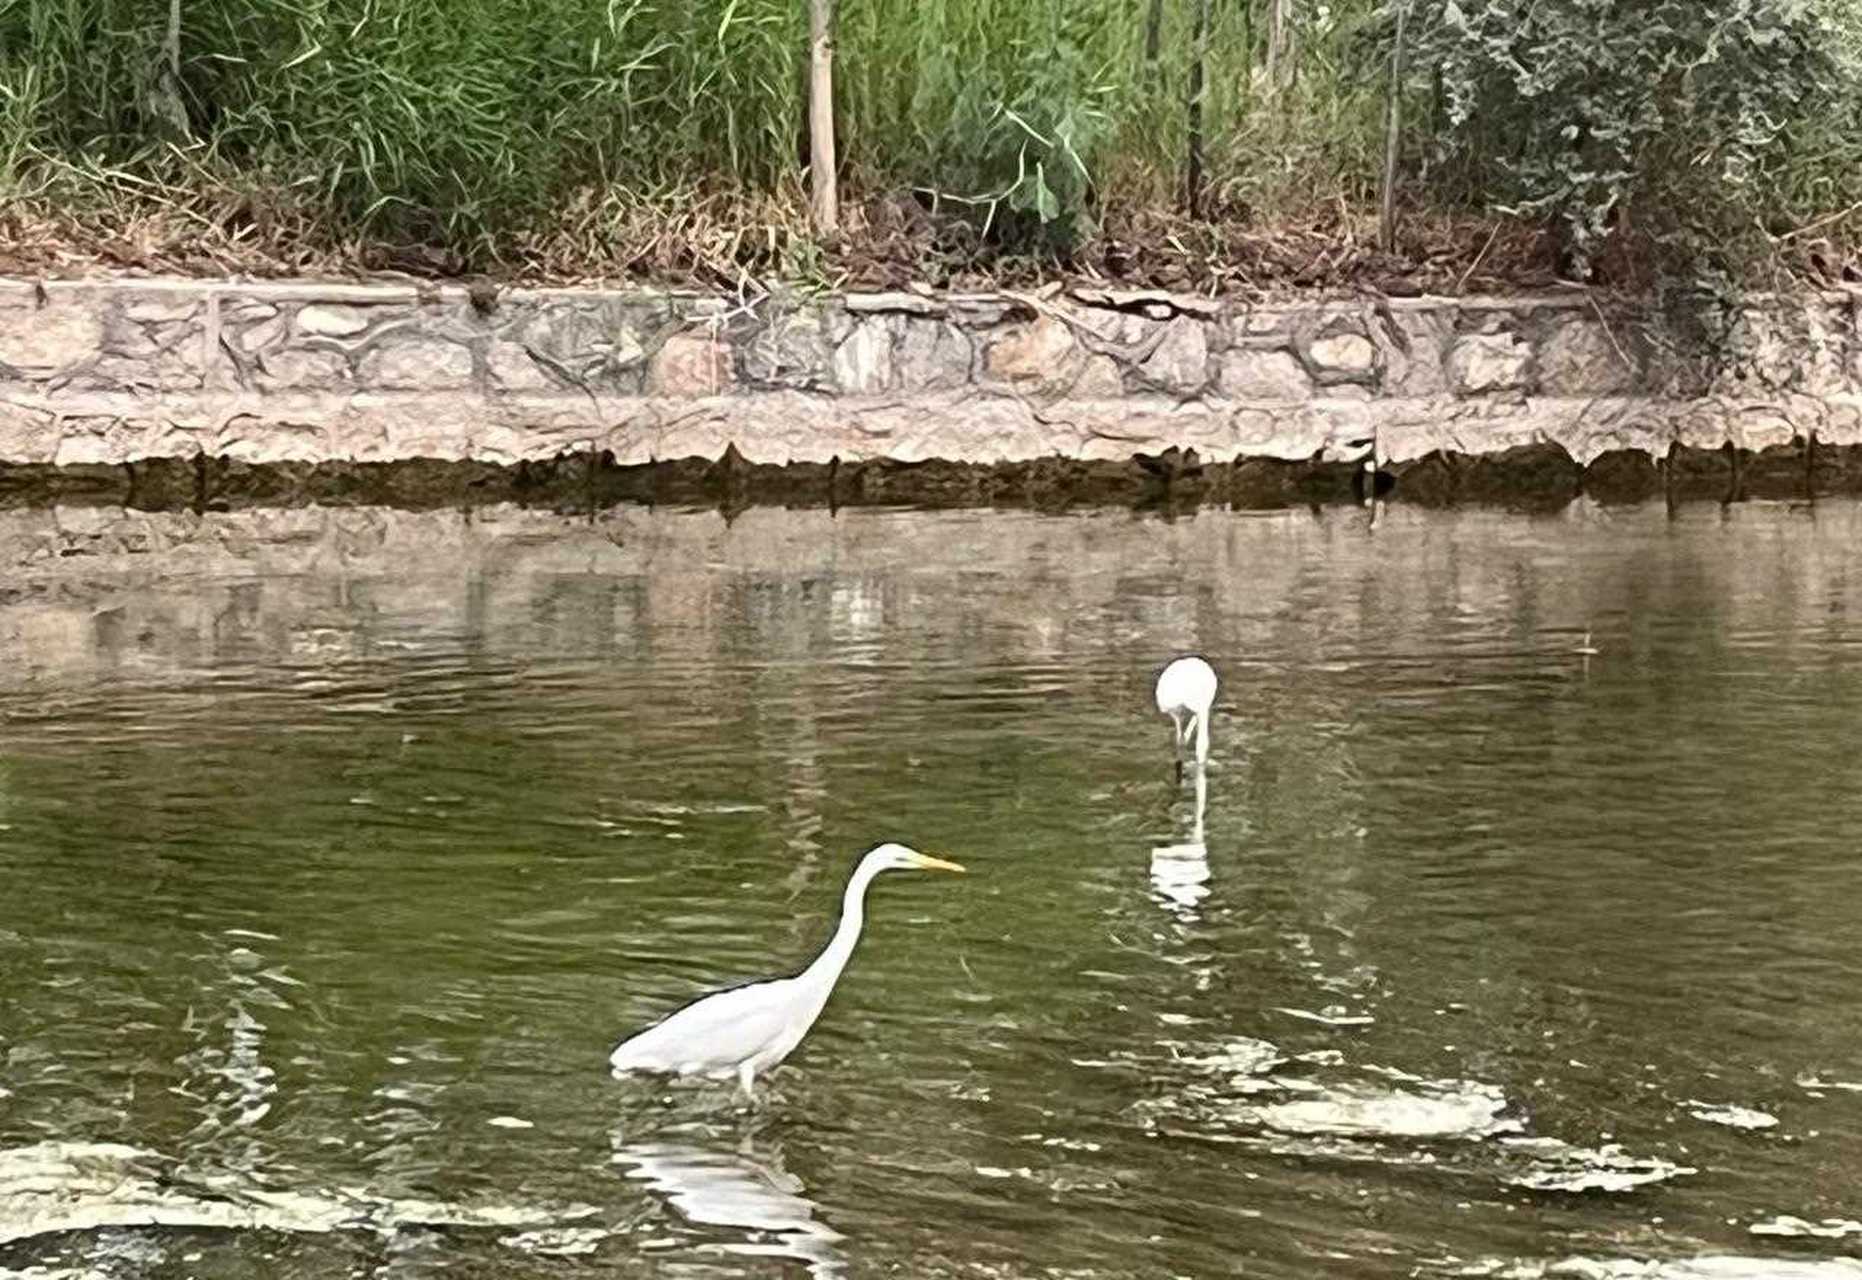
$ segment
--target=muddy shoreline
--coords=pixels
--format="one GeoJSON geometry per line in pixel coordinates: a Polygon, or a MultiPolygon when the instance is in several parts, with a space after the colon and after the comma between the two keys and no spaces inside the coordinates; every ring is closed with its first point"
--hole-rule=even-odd
{"type": "Polygon", "coordinates": [[[208,454],[116,464],[0,464],[0,508],[70,505],[160,511],[373,506],[426,510],[501,504],[592,511],[620,505],[699,505],[731,510],[753,507],[1003,507],[1040,510],[1219,506],[1260,510],[1359,503],[1370,497],[1425,506],[1480,505],[1546,511],[1586,496],[1603,504],[1636,503],[1663,496],[1678,501],[1802,500],[1862,493],[1862,446],[1823,446],[1801,441],[1760,451],[1675,447],[1661,460],[1631,449],[1605,454],[1582,466],[1554,444],[1473,456],[1439,453],[1369,471],[1357,463],[1264,459],[1206,462],[1192,450],[1135,456],[1126,462],[1095,462],[1057,457],[1009,463],[864,461],[772,465],[747,462],[733,450],[717,461],[695,458],[631,465],[618,465],[610,454],[579,453],[509,465],[427,459],[380,462],[247,462],[208,454]]]}

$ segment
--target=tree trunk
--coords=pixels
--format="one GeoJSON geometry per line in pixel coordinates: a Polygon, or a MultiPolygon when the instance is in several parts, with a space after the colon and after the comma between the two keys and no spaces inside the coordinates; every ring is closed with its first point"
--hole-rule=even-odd
{"type": "Polygon", "coordinates": [[[1392,53],[1387,112],[1386,137],[1380,208],[1380,245],[1385,253],[1394,252],[1396,235],[1395,202],[1396,171],[1400,148],[1402,87],[1405,27],[1409,4],[1405,3],[1398,7],[1392,53]]]}
{"type": "Polygon", "coordinates": [[[832,77],[834,0],[810,0],[810,174],[813,217],[817,234],[828,237],[837,234],[839,227],[837,169],[834,125],[832,77]]]}

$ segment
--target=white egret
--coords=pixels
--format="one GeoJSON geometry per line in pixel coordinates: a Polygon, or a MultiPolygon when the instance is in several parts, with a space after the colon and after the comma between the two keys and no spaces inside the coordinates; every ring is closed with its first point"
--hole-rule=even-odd
{"type": "Polygon", "coordinates": [[[702,997],[619,1044],[610,1055],[611,1071],[617,1076],[636,1072],[737,1079],[747,1099],[754,1101],[754,1076],[778,1065],[794,1051],[821,1013],[852,954],[862,930],[866,890],[877,876],[889,870],[965,871],[959,864],[920,853],[897,843],[885,843],[867,852],[846,884],[839,924],[827,946],[808,967],[793,976],[744,984],[702,997]]]}
{"type": "Polygon", "coordinates": [[[1208,721],[1218,686],[1216,674],[1207,661],[1197,655],[1177,658],[1164,668],[1157,681],[1155,694],[1158,710],[1172,719],[1178,772],[1180,778],[1185,750],[1194,731],[1196,760],[1199,768],[1207,763],[1209,735],[1208,721]]]}

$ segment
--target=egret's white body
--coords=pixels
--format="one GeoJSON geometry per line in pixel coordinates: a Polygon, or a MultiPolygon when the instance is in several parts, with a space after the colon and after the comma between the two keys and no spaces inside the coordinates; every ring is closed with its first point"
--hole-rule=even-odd
{"type": "Polygon", "coordinates": [[[735,1075],[747,1097],[751,1097],[754,1078],[778,1065],[794,1051],[822,1012],[863,930],[865,893],[876,876],[888,870],[930,869],[962,872],[962,866],[888,842],[873,849],[859,863],[845,888],[839,925],[827,946],[804,971],[789,977],[750,983],[702,997],[619,1044],[610,1055],[610,1066],[615,1076],[637,1072],[728,1078],[735,1075]]]}
{"type": "Polygon", "coordinates": [[[1155,694],[1158,710],[1173,720],[1178,766],[1194,733],[1195,758],[1199,767],[1206,764],[1209,750],[1209,716],[1217,691],[1217,677],[1211,666],[1202,657],[1188,656],[1173,660],[1158,677],[1155,694]]]}

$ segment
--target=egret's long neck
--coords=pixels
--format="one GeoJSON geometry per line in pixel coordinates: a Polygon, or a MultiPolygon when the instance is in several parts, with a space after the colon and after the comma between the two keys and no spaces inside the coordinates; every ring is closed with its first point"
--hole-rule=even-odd
{"type": "Polygon", "coordinates": [[[863,863],[850,879],[844,891],[842,909],[836,932],[826,947],[801,975],[802,984],[820,990],[823,1001],[850,959],[863,927],[865,893],[879,869],[863,863]]]}
{"type": "Polygon", "coordinates": [[[1209,723],[1210,707],[1206,706],[1195,713],[1196,729],[1196,756],[1199,764],[1206,762],[1209,750],[1209,723]]]}

